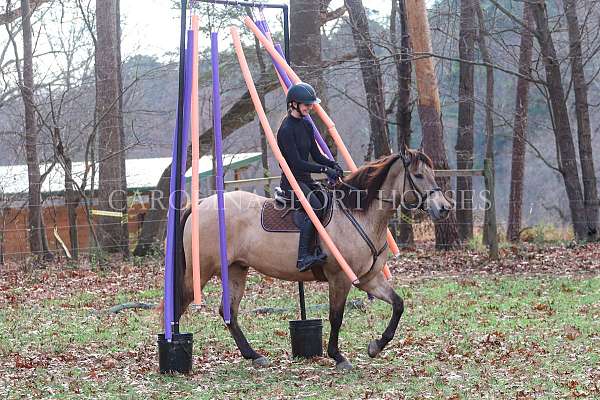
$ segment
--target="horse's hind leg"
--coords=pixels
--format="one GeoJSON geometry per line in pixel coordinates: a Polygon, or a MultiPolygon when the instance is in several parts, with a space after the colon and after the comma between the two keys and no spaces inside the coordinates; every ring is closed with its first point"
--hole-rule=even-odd
{"type": "MultiPolygon", "coordinates": [[[[269,363],[268,359],[258,353],[251,347],[237,321],[240,302],[244,294],[248,271],[248,267],[236,263],[232,263],[229,268],[229,288],[231,308],[231,319],[230,323],[227,327],[242,355],[245,359],[249,359],[253,361],[253,365],[258,366],[267,366],[269,363]]],[[[223,303],[222,302],[218,311],[223,318],[223,303]]]]}
{"type": "Polygon", "coordinates": [[[373,358],[377,356],[382,350],[393,338],[404,309],[403,300],[394,290],[381,272],[374,278],[360,286],[361,289],[371,294],[375,297],[384,301],[392,305],[393,313],[388,325],[382,335],[381,339],[372,340],[369,344],[368,351],[369,356],[373,358]]]}

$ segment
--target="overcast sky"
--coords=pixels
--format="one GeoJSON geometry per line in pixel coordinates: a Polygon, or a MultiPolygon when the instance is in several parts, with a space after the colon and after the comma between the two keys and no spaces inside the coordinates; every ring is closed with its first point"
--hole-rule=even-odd
{"type": "MultiPolygon", "coordinates": [[[[173,8],[173,0],[121,0],[121,13],[123,33],[122,50],[124,59],[137,54],[153,55],[162,58],[166,53],[177,54],[179,43],[180,28],[179,19],[180,13],[179,9],[173,8]]],[[[61,15],[59,8],[53,9],[54,19],[47,19],[45,15],[37,15],[45,21],[44,30],[38,32],[39,21],[36,22],[34,34],[40,34],[35,39],[36,69],[42,71],[56,71],[64,60],[56,58],[49,53],[52,47],[48,43],[49,37],[54,42],[54,46],[61,46],[56,37],[58,33],[67,34],[71,23],[76,20],[80,23],[80,13],[73,5],[67,9],[67,15],[61,15]],[[63,22],[49,22],[54,20],[63,22]]],[[[382,17],[389,15],[391,4],[390,0],[370,0],[362,2],[367,6],[378,11],[382,17]]],[[[280,16],[280,11],[276,9],[265,9],[265,15],[269,20],[274,21],[280,16]]],[[[221,36],[221,46],[231,46],[228,29],[224,29],[221,36]]],[[[0,30],[0,43],[8,42],[8,36],[4,30],[0,30]]],[[[343,4],[343,0],[333,0],[331,5],[334,10],[343,4]]],[[[277,22],[269,24],[274,31],[281,31],[282,27],[277,22]]],[[[208,46],[208,37],[200,37],[200,47],[208,46]]],[[[5,60],[14,59],[10,45],[5,60]]],[[[16,38],[19,50],[22,46],[21,36],[17,34],[16,38]]],[[[289,2],[289,0],[272,0],[271,2],[289,2]]],[[[84,58],[88,57],[86,53],[79,56],[84,58]]],[[[435,0],[426,0],[430,5],[435,0]]],[[[5,9],[0,5],[0,13],[5,9]]],[[[94,9],[93,2],[90,9],[94,9]]],[[[224,7],[218,5],[214,7],[224,7]]],[[[14,78],[16,83],[16,74],[14,78]]]]}
{"type": "MultiPolygon", "coordinates": [[[[121,0],[122,18],[124,23],[123,50],[125,55],[139,53],[157,55],[161,55],[168,51],[176,51],[179,43],[179,10],[171,8],[173,3],[169,0],[121,0]]],[[[368,7],[376,9],[382,13],[389,14],[391,1],[375,0],[362,2],[368,7]]],[[[343,4],[343,0],[334,0],[331,4],[331,8],[336,8],[343,4]]],[[[266,10],[267,18],[277,15],[278,10],[266,10]]],[[[278,3],[284,2],[289,4],[288,0],[274,0],[278,3]]],[[[429,4],[434,0],[428,0],[429,4]]]]}

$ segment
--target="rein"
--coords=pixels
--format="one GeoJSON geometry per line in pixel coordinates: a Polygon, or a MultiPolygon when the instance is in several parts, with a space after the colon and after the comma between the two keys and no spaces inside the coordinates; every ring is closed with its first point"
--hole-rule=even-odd
{"type": "Polygon", "coordinates": [[[377,250],[373,242],[360,224],[355,218],[354,216],[346,206],[340,199],[336,199],[338,205],[344,214],[350,221],[355,228],[363,239],[367,244],[371,252],[373,259],[369,272],[374,266],[376,262],[380,255],[384,252],[388,245],[386,240],[381,249],[377,250]]]}

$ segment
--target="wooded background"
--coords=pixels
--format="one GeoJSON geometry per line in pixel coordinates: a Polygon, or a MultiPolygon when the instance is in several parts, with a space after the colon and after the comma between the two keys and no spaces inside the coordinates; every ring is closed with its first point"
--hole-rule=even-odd
{"type": "MultiPolygon", "coordinates": [[[[383,156],[405,144],[424,148],[439,169],[483,169],[491,172],[484,177],[495,182],[495,200],[499,233],[509,241],[518,241],[524,228],[545,223],[569,230],[575,240],[597,240],[598,204],[594,151],[599,146],[598,129],[600,50],[599,2],[595,0],[435,0],[389,0],[386,14],[363,1],[290,0],[291,62],[302,79],[314,85],[358,164],[383,156]]],[[[26,214],[29,249],[37,257],[51,259],[55,253],[48,245],[41,211],[49,197],[41,194],[40,185],[52,168],[65,170],[64,201],[71,230],[68,244],[74,257],[78,255],[77,228],[88,230],[96,250],[144,255],[163,242],[165,210],[148,210],[134,243],[130,243],[127,224],[115,223],[114,217],[98,217],[89,225],[91,208],[127,213],[125,158],[170,156],[177,99],[177,37],[171,51],[160,56],[121,52],[122,31],[132,35],[121,21],[120,0],[8,0],[0,9],[0,165],[28,164],[28,193],[5,193],[6,177],[0,177],[0,251],[15,208],[26,214]],[[85,174],[72,180],[71,163],[83,160],[87,166],[85,174]]],[[[263,164],[249,171],[258,177],[279,174],[278,167],[268,152],[231,46],[221,46],[221,88],[223,99],[223,130],[227,153],[264,151],[263,164]]],[[[484,178],[465,177],[439,179],[443,189],[452,190],[458,207],[449,220],[435,226],[437,248],[453,248],[472,241],[486,226],[484,178]]],[[[244,28],[244,46],[274,129],[285,114],[284,98],[268,57],[244,28]]],[[[247,9],[198,4],[204,36],[213,28],[226,37],[228,24],[241,25],[242,18],[252,13],[247,9]]],[[[202,126],[201,135],[202,154],[212,153],[209,53],[203,47],[200,68],[202,126]]],[[[400,223],[396,238],[404,245],[415,240],[409,223],[400,223]]],[[[270,13],[275,39],[282,41],[281,22],[270,13]]],[[[166,169],[156,188],[167,194],[170,169],[166,169]]],[[[165,25],[178,23],[165,17],[165,25]]]]}

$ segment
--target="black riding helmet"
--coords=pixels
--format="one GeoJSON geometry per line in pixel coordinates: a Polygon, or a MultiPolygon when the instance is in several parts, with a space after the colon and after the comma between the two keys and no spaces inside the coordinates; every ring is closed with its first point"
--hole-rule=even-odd
{"type": "Polygon", "coordinates": [[[288,91],[286,98],[286,102],[288,105],[292,102],[300,103],[305,104],[318,104],[322,101],[317,97],[315,89],[311,85],[302,82],[291,86],[288,91]]]}

